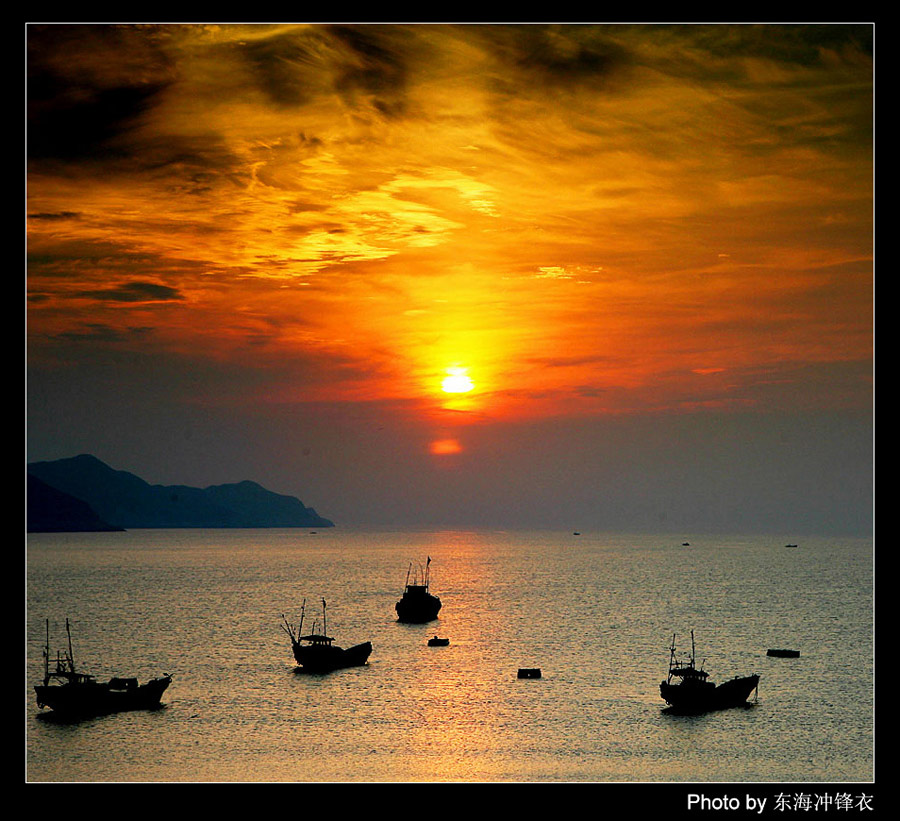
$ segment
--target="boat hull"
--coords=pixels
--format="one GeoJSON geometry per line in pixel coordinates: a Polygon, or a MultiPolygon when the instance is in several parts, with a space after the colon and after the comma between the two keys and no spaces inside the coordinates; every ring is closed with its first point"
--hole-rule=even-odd
{"type": "Polygon", "coordinates": [[[672,707],[678,710],[697,712],[708,711],[740,706],[746,703],[750,695],[758,686],[759,676],[755,674],[750,676],[736,677],[717,686],[710,683],[702,685],[671,684],[664,681],[660,685],[660,696],[672,707]]]}
{"type": "Polygon", "coordinates": [[[415,594],[405,593],[395,606],[399,621],[407,623],[423,623],[431,621],[437,618],[442,605],[440,598],[428,593],[421,593],[415,594]]]}
{"type": "Polygon", "coordinates": [[[171,682],[171,676],[164,676],[139,685],[133,680],[114,680],[104,683],[92,681],[57,685],[35,685],[37,703],[40,708],[46,707],[56,713],[68,715],[96,715],[135,710],[152,709],[158,707],[163,694],[171,682]]]}
{"type": "Polygon", "coordinates": [[[346,649],[335,646],[322,646],[294,644],[293,653],[296,661],[307,672],[323,673],[345,668],[365,665],[372,650],[372,642],[365,642],[346,649]]]}

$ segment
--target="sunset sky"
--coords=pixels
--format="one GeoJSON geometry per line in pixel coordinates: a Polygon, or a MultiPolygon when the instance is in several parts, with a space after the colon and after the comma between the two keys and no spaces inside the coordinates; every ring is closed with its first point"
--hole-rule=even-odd
{"type": "Polygon", "coordinates": [[[339,524],[668,529],[865,531],[871,526],[873,362],[873,27],[866,25],[31,25],[27,26],[27,460],[90,454],[154,483],[204,486],[247,479],[299,498],[339,524]]]}

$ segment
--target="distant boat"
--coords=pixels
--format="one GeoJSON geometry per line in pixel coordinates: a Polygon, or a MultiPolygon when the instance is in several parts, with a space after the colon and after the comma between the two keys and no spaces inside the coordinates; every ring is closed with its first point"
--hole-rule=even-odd
{"type": "Polygon", "coordinates": [[[660,696],[672,707],[680,711],[693,712],[701,712],[739,706],[746,703],[751,693],[758,688],[759,675],[755,674],[743,677],[737,676],[718,685],[708,680],[709,674],[695,664],[694,634],[691,630],[692,647],[690,655],[686,661],[676,657],[675,635],[670,646],[669,670],[666,680],[660,683],[660,696]],[[677,683],[673,681],[677,678],[682,680],[677,683]]]}
{"type": "Polygon", "coordinates": [[[411,584],[410,579],[413,566],[408,567],[405,589],[401,599],[396,603],[395,608],[400,622],[411,623],[424,623],[436,619],[442,604],[440,598],[429,592],[429,575],[431,558],[428,556],[422,583],[419,583],[418,573],[415,574],[411,584]]]}
{"type": "Polygon", "coordinates": [[[107,682],[96,681],[96,676],[76,671],[72,646],[70,624],[67,617],[66,626],[69,647],[61,656],[58,651],[54,669],[50,668],[49,619],[47,623],[47,635],[44,653],[44,675],[42,684],[35,686],[38,708],[47,707],[55,713],[70,716],[85,716],[154,708],[159,706],[162,695],[173,679],[169,674],[148,681],[141,685],[136,678],[113,677],[107,682]]]}
{"type": "Polygon", "coordinates": [[[690,543],[686,541],[682,543],[682,546],[690,546],[690,543]]]}
{"type": "Polygon", "coordinates": [[[795,658],[800,657],[800,651],[789,649],[767,649],[767,656],[772,657],[795,658]]]}
{"type": "Polygon", "coordinates": [[[795,548],[799,546],[796,544],[786,544],[785,547],[790,548],[795,548]]]}
{"type": "Polygon", "coordinates": [[[317,634],[318,624],[314,622],[313,632],[307,635],[302,635],[302,628],[305,615],[305,599],[302,604],[300,626],[295,630],[282,614],[282,628],[291,640],[293,655],[298,664],[307,672],[322,673],[365,664],[372,650],[372,642],[365,642],[346,649],[333,644],[334,638],[327,636],[326,603],[322,598],[322,632],[317,634]]]}
{"type": "Polygon", "coordinates": [[[434,637],[428,640],[427,644],[432,647],[443,646],[448,646],[450,642],[449,638],[445,638],[439,637],[436,634],[434,637]]]}

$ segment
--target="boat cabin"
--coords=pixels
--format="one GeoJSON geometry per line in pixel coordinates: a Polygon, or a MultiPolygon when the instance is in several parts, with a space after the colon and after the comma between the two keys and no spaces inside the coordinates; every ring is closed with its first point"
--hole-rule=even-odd
{"type": "Polygon", "coordinates": [[[306,641],[313,645],[322,646],[330,646],[334,640],[333,637],[329,637],[321,634],[310,634],[305,636],[300,636],[296,641],[306,641]]]}

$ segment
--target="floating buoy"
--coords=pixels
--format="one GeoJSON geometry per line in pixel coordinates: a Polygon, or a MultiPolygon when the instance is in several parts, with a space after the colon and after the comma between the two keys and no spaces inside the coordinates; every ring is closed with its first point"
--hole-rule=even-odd
{"type": "Polygon", "coordinates": [[[541,678],[541,668],[519,668],[518,673],[518,679],[530,679],[541,678]]]}

